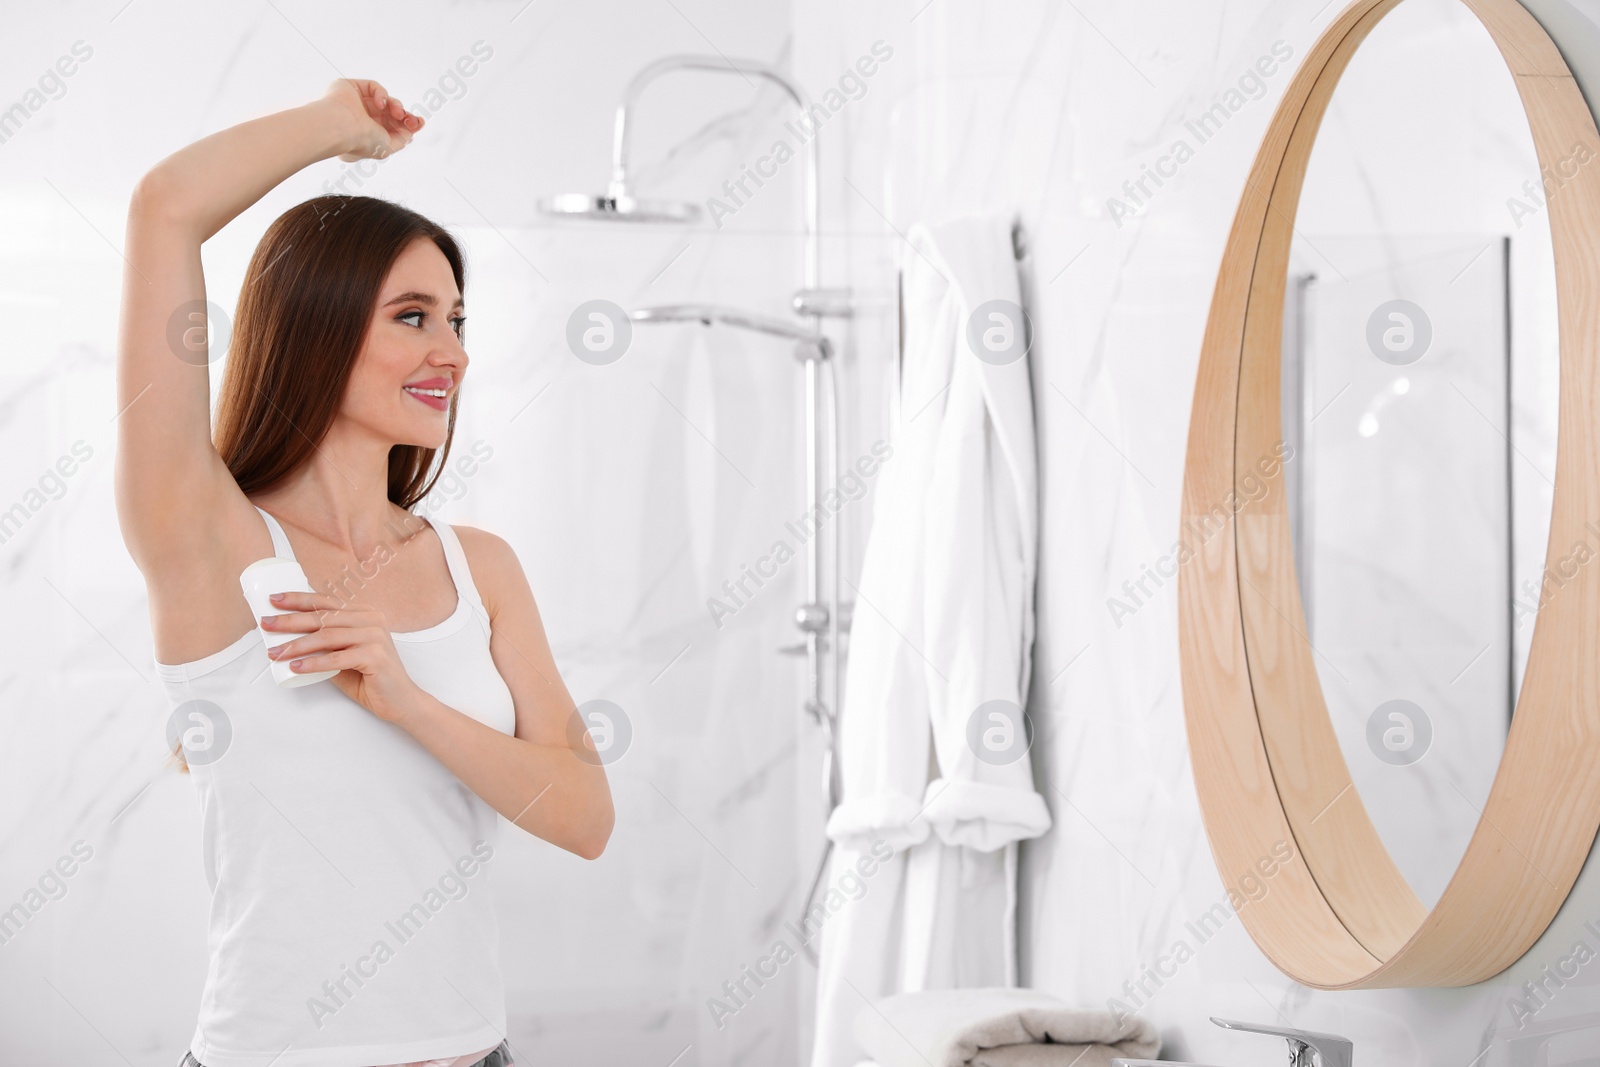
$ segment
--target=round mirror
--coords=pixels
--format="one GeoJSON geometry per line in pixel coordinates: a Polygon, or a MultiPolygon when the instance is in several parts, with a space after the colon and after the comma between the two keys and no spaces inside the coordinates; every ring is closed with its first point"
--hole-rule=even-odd
{"type": "Polygon", "coordinates": [[[1280,392],[1284,488],[1304,630],[1329,716],[1354,787],[1399,871],[1425,908],[1435,904],[1469,843],[1500,762],[1536,616],[1554,483],[1558,371],[1555,273],[1545,197],[1534,141],[1514,80],[1487,30],[1459,0],[1405,0],[1375,28],[1351,58],[1334,91],[1306,167],[1289,256],[1280,392]]]}
{"type": "Polygon", "coordinates": [[[1597,379],[1600,189],[1600,133],[1569,69],[1543,27],[1515,0],[1463,0],[1458,9],[1412,0],[1355,0],[1328,25],[1289,84],[1255,159],[1224,252],[1200,358],[1184,482],[1180,641],[1191,763],[1213,855],[1229,889],[1272,878],[1238,913],[1257,944],[1292,979],[1317,988],[1471,984],[1504,970],[1543,933],[1582,868],[1600,821],[1600,573],[1579,550],[1600,515],[1597,379]]]}

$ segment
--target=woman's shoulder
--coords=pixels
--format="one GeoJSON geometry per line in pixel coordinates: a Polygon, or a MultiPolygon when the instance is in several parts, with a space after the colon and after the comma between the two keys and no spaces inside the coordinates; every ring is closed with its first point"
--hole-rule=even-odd
{"type": "Polygon", "coordinates": [[[495,597],[525,585],[525,580],[520,563],[512,546],[502,537],[494,533],[474,526],[451,524],[473,576],[473,580],[486,607],[493,613],[495,597]]]}
{"type": "Polygon", "coordinates": [[[515,552],[507,541],[495,533],[473,526],[458,524],[451,524],[452,529],[461,543],[464,551],[474,561],[478,558],[482,558],[491,565],[517,562],[515,552]]]}

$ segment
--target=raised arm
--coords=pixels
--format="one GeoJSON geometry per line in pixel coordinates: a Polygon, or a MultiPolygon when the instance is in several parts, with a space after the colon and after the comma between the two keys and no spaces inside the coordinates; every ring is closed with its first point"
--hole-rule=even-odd
{"type": "Polygon", "coordinates": [[[340,80],[313,103],[239,124],[209,136],[163,159],[140,180],[131,197],[126,233],[117,362],[118,445],[115,482],[119,522],[130,553],[145,575],[208,563],[218,550],[218,526],[250,507],[214,447],[211,436],[209,366],[204,343],[206,293],[199,254],[202,243],[284,179],[308,165],[335,156],[348,160],[382,157],[399,150],[423,124],[374,82],[340,80]]]}

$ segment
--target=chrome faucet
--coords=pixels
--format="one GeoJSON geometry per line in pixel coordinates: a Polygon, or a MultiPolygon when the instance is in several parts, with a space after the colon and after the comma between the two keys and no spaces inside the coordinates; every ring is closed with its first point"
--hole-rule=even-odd
{"type": "MultiPolygon", "coordinates": [[[[1212,1017],[1211,1022],[1226,1029],[1284,1037],[1289,1043],[1289,1067],[1352,1067],[1353,1043],[1348,1039],[1335,1035],[1228,1020],[1212,1017]]],[[[1208,1067],[1205,1065],[1176,1061],[1121,1058],[1111,1059],[1111,1067],[1208,1067]]]]}
{"type": "Polygon", "coordinates": [[[1353,1055],[1353,1042],[1341,1036],[1296,1029],[1235,1021],[1211,1017],[1212,1023],[1227,1029],[1278,1036],[1286,1039],[1289,1043],[1290,1067],[1352,1067],[1353,1055]]]}

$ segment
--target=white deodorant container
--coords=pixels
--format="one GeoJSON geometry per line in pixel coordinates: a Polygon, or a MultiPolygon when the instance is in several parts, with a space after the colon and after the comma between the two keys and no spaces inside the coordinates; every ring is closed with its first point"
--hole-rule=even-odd
{"type": "MultiPolygon", "coordinates": [[[[257,623],[257,629],[269,649],[303,636],[303,632],[285,631],[266,631],[261,624],[261,618],[266,615],[286,614],[292,610],[276,606],[268,599],[272,594],[282,592],[315,592],[299,563],[292,559],[274,556],[259,560],[246,567],[240,576],[241,587],[257,623]]],[[[270,670],[276,683],[284,687],[297,687],[333,678],[339,671],[301,673],[291,672],[289,659],[272,661],[270,670]]]]}

